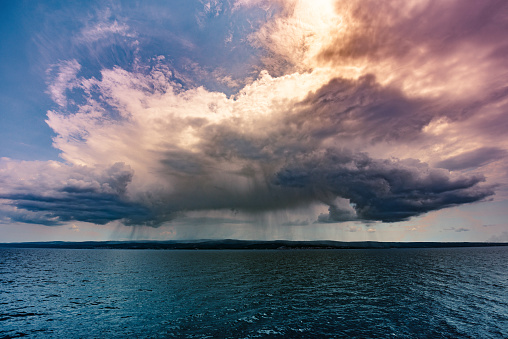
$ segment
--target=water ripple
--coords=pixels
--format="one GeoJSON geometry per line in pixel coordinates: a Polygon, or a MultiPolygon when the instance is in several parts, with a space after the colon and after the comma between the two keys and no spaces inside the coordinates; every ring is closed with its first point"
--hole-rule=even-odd
{"type": "Polygon", "coordinates": [[[508,338],[508,248],[488,248],[365,250],[215,251],[86,250],[40,249],[0,249],[0,337],[63,338],[83,337],[222,338],[335,338],[339,337],[434,338],[508,338]]]}

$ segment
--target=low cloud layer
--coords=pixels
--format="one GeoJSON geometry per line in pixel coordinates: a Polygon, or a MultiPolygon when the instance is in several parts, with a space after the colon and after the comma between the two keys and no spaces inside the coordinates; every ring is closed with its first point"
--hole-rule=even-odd
{"type": "MultiPolygon", "coordinates": [[[[308,219],[280,220],[281,226],[354,221],[396,223],[433,211],[490,199],[503,184],[507,174],[499,168],[505,163],[508,141],[503,135],[491,136],[492,128],[507,125],[508,94],[505,87],[508,64],[501,55],[507,47],[498,43],[508,27],[500,18],[507,9],[503,2],[490,1],[459,6],[459,2],[422,1],[414,5],[395,0],[380,5],[373,2],[326,2],[328,12],[303,0],[274,3],[239,1],[231,12],[254,8],[268,13],[266,22],[245,39],[260,52],[260,61],[247,67],[260,69],[254,76],[234,82],[247,84],[233,95],[194,85],[184,73],[158,54],[147,60],[138,57],[132,70],[119,67],[102,68],[99,75],[91,75],[76,59],[54,62],[49,73],[48,93],[56,104],[47,114],[47,122],[54,132],[54,147],[60,150],[63,162],[24,162],[4,158],[0,169],[2,221],[55,225],[73,220],[101,224],[117,221],[127,225],[159,226],[165,223],[192,219],[186,215],[199,211],[201,219],[215,211],[224,212],[213,220],[231,220],[239,210],[245,218],[284,211],[288,213],[318,205],[329,212],[309,215],[308,219]]],[[[78,31],[76,44],[106,44],[110,35],[130,38],[132,48],[137,48],[135,27],[116,20],[78,31]]],[[[228,12],[220,7],[216,17],[228,12]]]]}
{"type": "Polygon", "coordinates": [[[144,207],[129,201],[125,196],[126,189],[132,178],[133,174],[132,170],[122,163],[117,163],[108,168],[91,168],[84,166],[70,166],[55,162],[19,162],[2,159],[0,171],[2,186],[0,193],[0,198],[3,203],[2,210],[9,220],[47,225],[57,225],[63,222],[76,220],[99,224],[105,224],[114,220],[122,220],[128,224],[140,220],[146,220],[149,211],[144,207]]]}
{"type": "Polygon", "coordinates": [[[329,215],[320,217],[321,221],[334,222],[357,220],[392,222],[402,221],[430,211],[480,200],[493,194],[492,189],[478,186],[486,179],[482,176],[451,176],[448,171],[430,168],[425,164],[413,159],[408,159],[399,161],[376,159],[372,159],[363,153],[354,154],[346,151],[326,151],[321,156],[311,157],[282,169],[276,174],[275,184],[285,187],[291,187],[307,190],[309,194],[329,205],[329,215]],[[351,208],[345,208],[332,202],[338,197],[349,200],[351,208]]]}

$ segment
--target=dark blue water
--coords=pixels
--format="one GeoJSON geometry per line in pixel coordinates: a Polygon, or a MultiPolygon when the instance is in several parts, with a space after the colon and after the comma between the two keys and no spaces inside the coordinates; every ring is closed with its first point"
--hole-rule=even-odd
{"type": "Polygon", "coordinates": [[[446,338],[508,338],[508,247],[488,248],[361,250],[311,250],[193,251],[22,249],[0,249],[0,337],[61,338],[109,338],[113,337],[188,338],[317,338],[321,337],[446,338]]]}

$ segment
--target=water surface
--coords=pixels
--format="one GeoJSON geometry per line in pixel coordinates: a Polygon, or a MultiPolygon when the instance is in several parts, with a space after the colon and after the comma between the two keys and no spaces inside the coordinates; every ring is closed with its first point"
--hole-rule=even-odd
{"type": "Polygon", "coordinates": [[[479,248],[363,250],[154,250],[0,249],[0,337],[67,338],[111,337],[192,338],[251,338],[382,337],[405,338],[508,338],[508,247],[479,248]]]}

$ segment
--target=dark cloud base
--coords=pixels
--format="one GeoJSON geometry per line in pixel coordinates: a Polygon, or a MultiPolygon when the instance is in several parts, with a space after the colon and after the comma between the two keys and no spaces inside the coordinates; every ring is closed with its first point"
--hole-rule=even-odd
{"type": "Polygon", "coordinates": [[[395,161],[369,158],[367,154],[344,151],[329,150],[320,155],[312,156],[299,163],[288,166],[276,174],[274,184],[286,187],[295,187],[307,191],[318,199],[328,197],[324,202],[330,205],[328,216],[320,216],[320,222],[339,222],[357,219],[364,220],[390,222],[403,221],[427,212],[457,205],[475,202],[486,198],[494,194],[492,187],[483,187],[478,184],[486,180],[483,176],[451,177],[448,171],[430,168],[425,164],[413,159],[395,161]],[[349,211],[334,205],[330,198],[338,197],[348,199],[356,212],[356,219],[349,211]]]}
{"type": "Polygon", "coordinates": [[[78,195],[74,194],[68,195],[63,198],[38,196],[30,194],[22,195],[1,195],[0,199],[6,199],[10,201],[9,205],[14,206],[21,211],[10,215],[11,221],[39,224],[50,226],[59,225],[65,222],[72,221],[80,221],[93,223],[103,225],[115,220],[121,220],[126,224],[135,224],[140,223],[146,220],[150,214],[149,210],[143,206],[125,201],[115,195],[88,193],[78,195]],[[34,213],[22,213],[23,210],[34,213]]]}
{"type": "Polygon", "coordinates": [[[82,221],[101,225],[118,219],[127,225],[147,225],[155,227],[193,210],[234,209],[256,214],[273,210],[290,209],[318,202],[329,205],[329,213],[320,215],[317,221],[327,223],[350,221],[354,220],[392,222],[402,221],[435,210],[482,200],[494,194],[493,187],[480,185],[486,180],[482,175],[455,176],[445,169],[431,168],[426,164],[414,159],[396,160],[372,159],[365,153],[356,153],[346,150],[329,149],[298,157],[268,176],[266,181],[257,188],[241,195],[223,191],[207,191],[203,181],[202,197],[196,187],[194,199],[190,196],[160,196],[144,201],[129,200],[125,193],[125,187],[131,179],[131,174],[120,166],[102,181],[102,189],[66,185],[51,194],[18,193],[1,195],[0,199],[7,199],[7,204],[17,208],[18,213],[10,213],[11,221],[55,225],[70,221],[82,221]],[[104,182],[115,193],[104,193],[104,182]]]}

